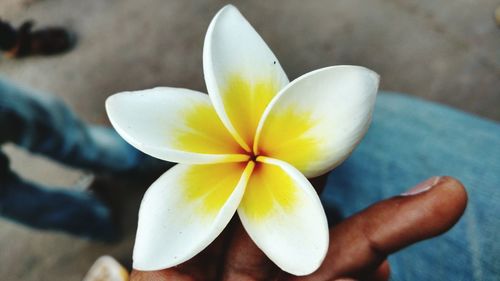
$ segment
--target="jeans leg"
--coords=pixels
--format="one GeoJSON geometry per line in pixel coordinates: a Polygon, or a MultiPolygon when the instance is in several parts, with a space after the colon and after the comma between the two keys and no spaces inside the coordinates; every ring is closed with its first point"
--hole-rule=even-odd
{"type": "Polygon", "coordinates": [[[474,280],[482,281],[498,280],[500,273],[500,243],[496,240],[500,229],[500,149],[500,125],[496,123],[443,106],[401,95],[382,93],[378,98],[372,126],[361,144],[347,161],[330,173],[325,191],[322,197],[327,209],[335,209],[344,217],[352,214],[379,200],[396,195],[424,179],[434,175],[450,175],[462,181],[468,190],[469,200],[467,209],[463,217],[453,229],[442,236],[415,245],[390,257],[392,280],[474,280]]]}
{"type": "Polygon", "coordinates": [[[87,193],[58,189],[47,189],[46,187],[21,179],[9,170],[0,181],[0,216],[4,217],[11,220],[34,228],[48,230],[56,230],[79,236],[85,238],[112,242],[119,238],[119,230],[113,220],[109,209],[102,203],[94,197],[87,193]]]}
{"type": "Polygon", "coordinates": [[[146,161],[148,166],[153,166],[148,162],[155,162],[144,155],[125,142],[112,128],[88,125],[83,122],[60,100],[54,97],[23,88],[0,79],[0,127],[6,133],[0,136],[0,142],[10,141],[34,153],[42,154],[67,165],[83,168],[105,173],[126,172],[141,168],[146,161]]]}

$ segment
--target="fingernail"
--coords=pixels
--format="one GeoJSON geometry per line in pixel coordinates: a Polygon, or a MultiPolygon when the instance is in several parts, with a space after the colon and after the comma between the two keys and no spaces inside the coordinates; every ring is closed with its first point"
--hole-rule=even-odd
{"type": "Polygon", "coordinates": [[[425,192],[429,190],[435,186],[440,181],[441,177],[437,176],[434,176],[424,181],[413,187],[407,191],[401,194],[403,196],[410,196],[420,194],[425,192]]]}

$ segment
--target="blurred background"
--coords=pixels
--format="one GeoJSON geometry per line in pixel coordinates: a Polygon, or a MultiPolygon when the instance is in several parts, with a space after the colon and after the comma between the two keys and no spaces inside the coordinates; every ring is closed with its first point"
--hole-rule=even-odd
{"type": "MultiPolygon", "coordinates": [[[[441,103],[500,122],[500,30],[495,22],[494,12],[500,5],[499,0],[416,0],[346,0],[282,1],[232,1],[248,19],[276,54],[291,80],[311,70],[336,64],[357,64],[373,69],[381,75],[381,89],[402,92],[441,103]]],[[[0,0],[0,17],[17,25],[28,19],[34,19],[40,26],[61,25],[75,31],[79,42],[73,51],[56,57],[38,57],[15,60],[0,58],[0,74],[20,84],[55,94],[64,100],[87,121],[109,125],[104,108],[104,99],[115,92],[163,86],[185,87],[205,92],[202,68],[202,50],[205,33],[212,16],[228,1],[160,0],[85,0],[0,0]]],[[[126,226],[126,237],[122,242],[112,245],[90,242],[51,232],[37,232],[0,218],[0,275],[2,280],[60,280],[79,281],[96,258],[103,254],[111,254],[124,263],[129,263],[135,234],[136,215],[141,195],[146,187],[122,183],[116,187],[126,226]]],[[[81,178],[82,171],[65,168],[41,157],[27,154],[8,144],[4,149],[11,158],[14,169],[24,177],[52,185],[72,185],[81,178]]]]}

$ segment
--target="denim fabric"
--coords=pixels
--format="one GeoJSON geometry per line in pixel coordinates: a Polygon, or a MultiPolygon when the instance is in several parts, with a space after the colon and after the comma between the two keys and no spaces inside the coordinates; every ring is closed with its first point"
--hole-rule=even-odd
{"type": "Polygon", "coordinates": [[[392,280],[422,280],[487,281],[500,280],[500,245],[497,238],[500,232],[500,124],[467,114],[450,108],[401,95],[384,93],[379,95],[377,102],[372,125],[363,141],[347,161],[330,173],[327,185],[322,197],[327,209],[337,210],[344,218],[382,199],[402,193],[408,188],[433,175],[448,175],[458,178],[466,186],[469,196],[468,207],[463,217],[453,229],[444,235],[415,245],[389,257],[392,271],[392,280]]]}
{"type": "Polygon", "coordinates": [[[84,124],[59,98],[20,87],[0,79],[0,127],[2,131],[0,135],[0,142],[12,142],[34,153],[44,155],[67,165],[99,172],[124,172],[136,169],[138,164],[143,162],[146,157],[123,140],[114,130],[107,127],[84,124]]]}
{"type": "Polygon", "coordinates": [[[34,228],[46,230],[56,230],[79,236],[86,238],[109,242],[113,242],[120,238],[120,233],[108,207],[94,197],[90,193],[61,189],[48,188],[42,185],[27,181],[20,178],[11,172],[8,177],[2,180],[0,190],[0,215],[9,220],[34,228]]]}
{"type": "MultiPolygon", "coordinates": [[[[69,166],[86,169],[100,173],[139,174],[150,168],[160,169],[157,161],[145,156],[127,143],[112,129],[107,127],[88,125],[83,122],[61,101],[55,97],[20,87],[0,78],[0,143],[11,142],[33,153],[44,155],[69,166]]],[[[37,228],[57,230],[93,239],[109,241],[118,237],[108,208],[96,198],[84,192],[70,191],[46,187],[20,178],[10,170],[6,156],[0,150],[0,215],[17,222],[37,228]]]]}

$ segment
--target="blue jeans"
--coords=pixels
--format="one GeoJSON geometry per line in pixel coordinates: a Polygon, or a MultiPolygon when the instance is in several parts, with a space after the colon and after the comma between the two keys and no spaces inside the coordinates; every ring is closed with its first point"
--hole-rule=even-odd
{"type": "Polygon", "coordinates": [[[441,236],[415,245],[389,257],[392,271],[392,280],[468,280],[486,281],[500,280],[500,244],[497,239],[500,234],[500,124],[467,114],[450,108],[401,95],[382,93],[378,98],[372,125],[363,141],[348,160],[329,174],[327,186],[322,197],[327,209],[337,209],[343,217],[349,216],[375,202],[402,193],[407,188],[433,175],[449,175],[461,180],[468,190],[469,202],[465,214],[452,230],[441,236]]]}
{"type": "MultiPolygon", "coordinates": [[[[86,169],[97,173],[118,174],[139,174],[143,171],[154,167],[157,162],[139,152],[127,143],[112,129],[107,127],[90,125],[82,122],[60,99],[20,87],[0,78],[0,143],[11,142],[33,153],[44,155],[69,166],[86,169]]],[[[57,230],[88,238],[109,241],[117,239],[117,229],[111,218],[110,210],[98,199],[86,192],[50,188],[21,178],[10,169],[7,157],[0,150],[0,215],[6,218],[35,228],[57,230]]]]}

